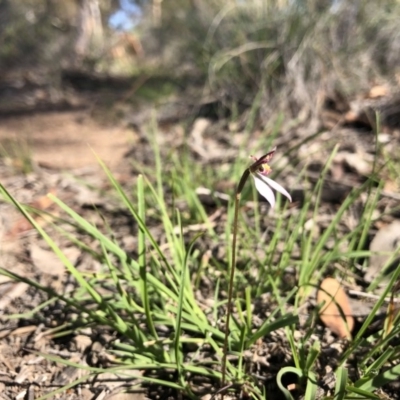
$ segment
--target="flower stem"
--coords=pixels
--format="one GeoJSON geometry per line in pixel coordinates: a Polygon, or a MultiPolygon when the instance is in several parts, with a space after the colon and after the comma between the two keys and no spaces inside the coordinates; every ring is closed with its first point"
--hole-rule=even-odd
{"type": "MultiPolygon", "coordinates": [[[[226,377],[226,368],[228,348],[228,341],[230,332],[229,330],[230,318],[232,311],[232,301],[233,293],[234,277],[236,266],[236,255],[237,233],[238,222],[239,208],[240,199],[242,190],[250,174],[250,169],[246,169],[243,174],[236,190],[235,197],[234,209],[233,232],[232,244],[231,253],[231,259],[230,274],[228,286],[228,295],[227,308],[225,328],[225,334],[223,347],[222,370],[221,387],[225,387],[226,377]]],[[[223,400],[223,392],[221,396],[223,400]]]]}

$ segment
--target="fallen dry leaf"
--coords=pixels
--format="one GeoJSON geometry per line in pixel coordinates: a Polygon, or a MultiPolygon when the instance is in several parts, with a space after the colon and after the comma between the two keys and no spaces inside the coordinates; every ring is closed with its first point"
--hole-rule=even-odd
{"type": "Polygon", "coordinates": [[[386,179],[385,183],[384,184],[384,191],[390,193],[395,193],[399,192],[400,188],[398,182],[394,181],[395,180],[386,179]]]}
{"type": "MultiPolygon", "coordinates": [[[[46,210],[50,208],[54,203],[52,199],[49,198],[48,194],[45,195],[40,197],[36,199],[34,199],[30,205],[35,208],[41,210],[46,210]]],[[[54,188],[49,191],[49,194],[56,196],[57,193],[55,188],[54,190],[54,188]]]]}
{"type": "Polygon", "coordinates": [[[389,93],[389,89],[387,86],[383,85],[374,85],[370,90],[367,96],[367,98],[374,99],[381,97],[387,96],[389,93]]]}
{"type": "MultiPolygon", "coordinates": [[[[28,284],[21,282],[9,282],[7,286],[2,282],[1,286],[2,288],[0,292],[1,293],[0,300],[0,310],[4,310],[10,303],[16,299],[21,298],[26,292],[29,288],[28,284]]],[[[8,279],[10,278],[5,278],[8,279]]]]}
{"type": "Polygon", "coordinates": [[[65,267],[61,260],[57,256],[54,252],[40,248],[36,243],[32,243],[30,247],[30,255],[31,259],[37,270],[43,273],[47,273],[54,276],[60,276],[65,272],[65,267]]]}
{"type": "MultiPolygon", "coordinates": [[[[32,224],[23,216],[19,216],[6,233],[5,239],[12,240],[17,239],[20,235],[25,233],[29,231],[33,228],[32,224]]],[[[48,196],[49,195],[44,195],[32,201],[29,205],[39,210],[45,211],[49,209],[54,203],[48,196]]],[[[47,222],[45,217],[34,214],[31,214],[32,218],[41,226],[44,226],[47,222]]],[[[49,193],[55,195],[56,193],[55,189],[51,189],[49,193]]]]}
{"type": "MultiPolygon", "coordinates": [[[[364,277],[367,282],[372,282],[381,272],[393,254],[400,245],[400,221],[395,219],[392,223],[379,230],[371,242],[369,250],[376,253],[370,256],[370,258],[368,267],[364,277]]],[[[396,267],[397,265],[398,259],[394,259],[392,264],[387,270],[388,273],[385,276],[384,282],[387,282],[390,277],[390,271],[394,271],[391,267],[396,267]]]]}
{"type": "Polygon", "coordinates": [[[339,179],[343,177],[345,173],[345,167],[350,168],[355,171],[360,175],[369,175],[372,169],[372,165],[366,159],[367,156],[360,151],[356,153],[352,153],[345,151],[340,151],[336,156],[334,160],[334,165],[337,164],[341,165],[343,170],[341,175],[339,179]]]}
{"type": "MultiPolygon", "coordinates": [[[[35,243],[30,244],[30,255],[33,263],[38,271],[49,274],[53,276],[61,276],[65,271],[65,266],[58,256],[54,252],[50,250],[45,250],[35,243]]],[[[80,254],[80,250],[76,248],[72,247],[71,248],[61,249],[66,257],[67,257],[73,265],[75,263],[80,254]]]]}
{"type": "Polygon", "coordinates": [[[325,278],[321,284],[317,294],[317,302],[319,306],[322,306],[319,312],[320,318],[325,325],[340,338],[351,338],[351,332],[354,326],[354,319],[352,316],[352,312],[350,304],[346,294],[341,285],[335,278],[325,278]],[[346,318],[345,322],[340,311],[339,306],[346,318]]]}

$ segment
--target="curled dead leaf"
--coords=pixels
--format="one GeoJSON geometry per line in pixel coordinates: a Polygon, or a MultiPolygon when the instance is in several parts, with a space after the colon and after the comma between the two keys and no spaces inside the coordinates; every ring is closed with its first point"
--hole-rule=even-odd
{"type": "Polygon", "coordinates": [[[351,338],[351,332],[354,327],[354,319],[352,316],[352,310],[347,295],[339,282],[333,278],[325,278],[321,284],[317,294],[317,302],[320,307],[319,314],[322,321],[326,326],[340,338],[351,338]],[[345,320],[343,317],[344,314],[345,320]]]}

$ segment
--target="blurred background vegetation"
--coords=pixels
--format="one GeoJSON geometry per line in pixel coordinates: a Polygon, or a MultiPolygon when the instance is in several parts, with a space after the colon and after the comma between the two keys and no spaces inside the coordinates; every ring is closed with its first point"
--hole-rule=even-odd
{"type": "Polygon", "coordinates": [[[129,104],[142,92],[152,101],[158,96],[191,93],[193,99],[205,98],[218,104],[222,112],[242,114],[258,101],[260,120],[265,123],[271,116],[283,111],[287,117],[311,121],[330,101],[333,108],[340,108],[342,103],[378,84],[387,84],[394,88],[400,84],[400,4],[398,0],[375,1],[359,0],[350,2],[335,0],[176,0],[172,1],[152,0],[0,0],[0,113],[11,113],[20,110],[77,105],[75,95],[86,91],[97,92],[101,89],[118,92],[118,99],[129,104]]]}

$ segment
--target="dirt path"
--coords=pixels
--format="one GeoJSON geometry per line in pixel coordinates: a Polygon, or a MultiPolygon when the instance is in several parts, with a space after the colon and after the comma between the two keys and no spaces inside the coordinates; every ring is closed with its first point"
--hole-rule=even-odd
{"type": "Polygon", "coordinates": [[[129,147],[133,143],[135,135],[133,131],[119,126],[105,126],[96,121],[85,111],[70,111],[68,112],[58,112],[19,116],[6,118],[0,121],[0,142],[4,152],[13,154],[16,159],[19,154],[29,151],[34,162],[41,166],[53,169],[66,170],[72,170],[85,167],[98,167],[93,151],[101,157],[112,170],[116,169],[121,162],[124,154],[128,151],[129,147]]]}

